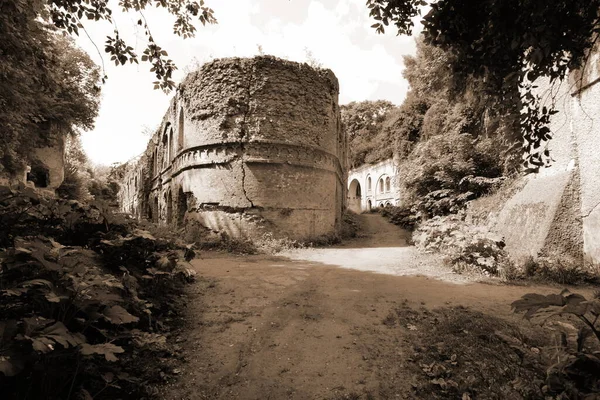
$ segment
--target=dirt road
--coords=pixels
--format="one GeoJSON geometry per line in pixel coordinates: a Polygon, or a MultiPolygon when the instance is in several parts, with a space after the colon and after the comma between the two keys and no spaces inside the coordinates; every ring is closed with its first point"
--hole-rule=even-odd
{"type": "MultiPolygon", "coordinates": [[[[190,325],[179,339],[187,359],[177,382],[167,388],[166,399],[303,399],[414,398],[414,378],[406,367],[414,360],[412,335],[423,329],[410,309],[427,316],[429,310],[440,307],[464,306],[513,321],[518,319],[510,313],[509,303],[533,289],[463,282],[457,284],[427,277],[397,276],[415,272],[423,262],[406,243],[406,236],[395,227],[385,226],[374,231],[385,232],[386,239],[374,237],[375,232],[342,248],[297,252],[291,258],[261,256],[238,256],[210,253],[193,262],[200,278],[191,290],[187,316],[190,325]],[[370,260],[379,272],[391,272],[395,275],[357,271],[368,269],[370,260]],[[321,264],[323,260],[346,268],[321,264]],[[381,242],[385,248],[373,247],[381,242]],[[393,256],[382,255],[393,250],[393,256]],[[410,265],[403,270],[404,260],[410,265]],[[409,310],[409,314],[394,310],[409,310]]],[[[439,267],[429,266],[432,271],[448,272],[439,267]]],[[[557,291],[549,288],[535,288],[539,292],[557,291]]],[[[368,219],[368,223],[381,224],[377,219],[368,219]]]]}

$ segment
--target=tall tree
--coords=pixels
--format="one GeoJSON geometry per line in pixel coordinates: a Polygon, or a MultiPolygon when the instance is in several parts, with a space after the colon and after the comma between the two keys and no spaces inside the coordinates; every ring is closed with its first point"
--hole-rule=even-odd
{"type": "Polygon", "coordinates": [[[100,72],[87,54],[74,46],[73,42],[38,17],[44,5],[38,0],[6,0],[0,3],[0,54],[2,58],[0,65],[0,148],[0,171],[16,172],[27,160],[31,147],[48,145],[58,135],[73,134],[78,129],[91,129],[98,110],[100,72]]]}
{"type": "MultiPolygon", "coordinates": [[[[534,166],[544,165],[548,151],[540,152],[540,148],[552,136],[546,124],[554,110],[538,107],[539,100],[532,92],[532,81],[541,76],[549,77],[551,81],[563,79],[569,71],[583,66],[600,34],[600,0],[439,0],[430,2],[430,9],[421,19],[426,42],[440,47],[452,53],[463,73],[482,77],[489,91],[499,93],[497,107],[507,104],[515,104],[519,99],[522,103],[521,128],[525,140],[524,149],[529,156],[526,161],[534,166]]],[[[377,22],[372,26],[381,34],[389,24],[394,24],[399,34],[411,34],[413,26],[413,18],[420,15],[427,3],[423,0],[367,0],[370,14],[377,22]]]]}

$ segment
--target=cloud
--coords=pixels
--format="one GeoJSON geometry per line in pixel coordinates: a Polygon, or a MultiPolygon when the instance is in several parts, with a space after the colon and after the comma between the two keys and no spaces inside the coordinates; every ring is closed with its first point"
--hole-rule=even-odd
{"type": "MultiPolygon", "coordinates": [[[[195,38],[184,40],[172,34],[173,18],[163,10],[149,10],[144,13],[157,43],[169,51],[169,57],[176,61],[180,69],[174,77],[178,82],[190,66],[215,58],[235,56],[247,57],[257,54],[259,44],[265,53],[296,61],[306,62],[306,49],[326,67],[332,69],[340,81],[340,102],[386,99],[398,104],[403,101],[408,87],[402,76],[402,54],[414,54],[415,47],[413,38],[396,37],[393,32],[378,36],[371,27],[367,7],[352,0],[289,1],[275,0],[241,0],[221,2],[216,0],[208,0],[207,4],[213,8],[220,24],[213,26],[199,27],[195,38]]],[[[95,129],[82,135],[83,146],[93,162],[105,164],[124,161],[139,154],[145,149],[148,138],[141,133],[145,126],[155,127],[159,124],[171,98],[153,89],[151,83],[154,79],[146,64],[115,67],[104,58],[109,79],[103,89],[103,98],[95,129]]],[[[140,17],[134,13],[115,12],[115,20],[124,37],[135,47],[138,54],[143,51],[145,40],[142,29],[136,23],[140,17]]],[[[93,40],[102,52],[105,38],[113,29],[105,23],[90,23],[85,26],[93,40]]],[[[77,41],[96,61],[100,61],[97,50],[83,34],[77,41]]]]}

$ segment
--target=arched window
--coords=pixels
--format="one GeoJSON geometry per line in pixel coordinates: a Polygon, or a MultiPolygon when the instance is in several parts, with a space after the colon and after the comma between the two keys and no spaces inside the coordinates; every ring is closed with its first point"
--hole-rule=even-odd
{"type": "Polygon", "coordinates": [[[170,164],[172,161],[174,153],[173,149],[174,145],[173,140],[173,130],[172,126],[169,130],[169,139],[168,158],[168,163],[170,164]]]}
{"type": "Polygon", "coordinates": [[[171,191],[169,189],[169,191],[166,197],[166,220],[167,224],[171,224],[173,219],[173,200],[171,191]]]}
{"type": "Polygon", "coordinates": [[[157,154],[158,150],[156,147],[153,154],[152,167],[152,173],[154,177],[158,172],[158,163],[157,154]]]}
{"type": "Polygon", "coordinates": [[[391,181],[390,177],[387,177],[385,181],[386,188],[386,192],[390,192],[391,190],[391,181]]]}
{"type": "Polygon", "coordinates": [[[169,150],[168,135],[166,129],[165,132],[163,136],[162,145],[162,164],[161,169],[165,169],[168,164],[168,160],[169,154],[168,156],[169,150]]]}
{"type": "Polygon", "coordinates": [[[371,176],[370,178],[370,175],[367,179],[367,190],[370,191],[372,190],[371,176]]]}
{"type": "Polygon", "coordinates": [[[176,215],[177,220],[176,223],[178,227],[182,227],[184,224],[185,219],[185,215],[188,209],[187,198],[186,194],[183,192],[182,188],[179,188],[177,199],[177,217],[176,215]]]}
{"type": "Polygon", "coordinates": [[[184,113],[183,108],[180,108],[179,116],[178,133],[178,142],[177,140],[178,146],[178,150],[182,150],[184,146],[184,113]]]}
{"type": "Polygon", "coordinates": [[[379,191],[380,193],[384,193],[384,182],[383,178],[380,178],[379,183],[379,191]]]}

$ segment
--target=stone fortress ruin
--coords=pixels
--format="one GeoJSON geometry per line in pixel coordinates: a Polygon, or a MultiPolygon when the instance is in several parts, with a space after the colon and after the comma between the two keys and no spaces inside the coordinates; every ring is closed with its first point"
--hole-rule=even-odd
{"type": "Polygon", "coordinates": [[[339,84],[332,71],[266,56],[235,58],[215,60],[202,66],[198,71],[189,74],[180,85],[160,126],[151,139],[146,150],[129,168],[123,180],[119,196],[122,211],[163,224],[180,227],[194,220],[215,232],[224,232],[234,237],[257,237],[266,232],[295,239],[307,239],[339,232],[346,195],[346,139],[342,131],[338,101],[339,84]]]}

